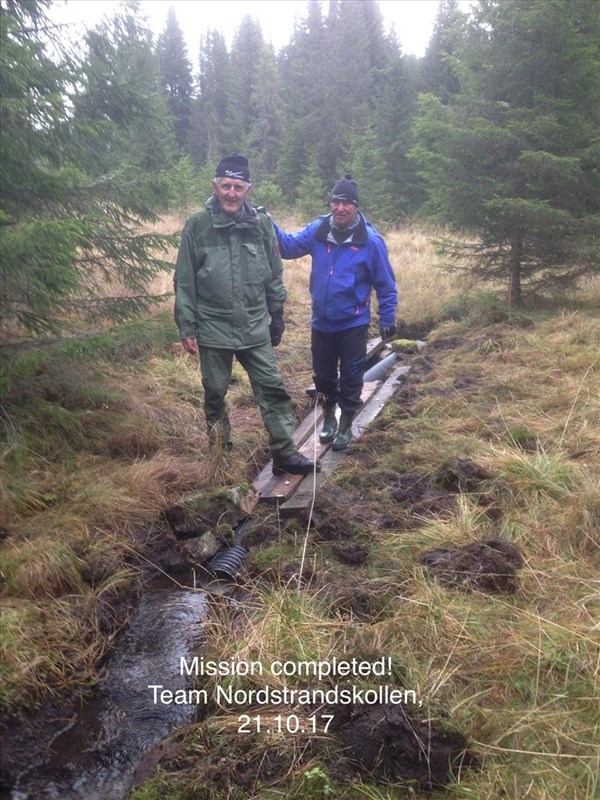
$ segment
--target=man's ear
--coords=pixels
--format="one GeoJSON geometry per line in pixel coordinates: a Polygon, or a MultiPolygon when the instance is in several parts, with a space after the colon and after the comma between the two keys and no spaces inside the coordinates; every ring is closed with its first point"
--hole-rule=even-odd
{"type": "Polygon", "coordinates": [[[213,191],[213,194],[216,194],[217,184],[216,180],[214,178],[211,182],[211,186],[213,191]]]}

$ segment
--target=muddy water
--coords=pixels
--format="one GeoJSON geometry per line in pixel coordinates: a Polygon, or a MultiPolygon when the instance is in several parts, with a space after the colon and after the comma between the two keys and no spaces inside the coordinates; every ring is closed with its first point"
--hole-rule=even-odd
{"type": "Polygon", "coordinates": [[[101,685],[101,697],[83,710],[78,720],[52,742],[53,756],[45,765],[25,765],[10,796],[14,800],[122,800],[133,784],[136,770],[143,756],[175,729],[195,720],[196,706],[178,704],[154,704],[150,685],[161,684],[172,691],[189,688],[190,678],[179,673],[180,657],[189,656],[202,639],[203,622],[207,613],[207,595],[202,591],[182,588],[168,591],[152,588],[142,598],[113,656],[101,685]]]}

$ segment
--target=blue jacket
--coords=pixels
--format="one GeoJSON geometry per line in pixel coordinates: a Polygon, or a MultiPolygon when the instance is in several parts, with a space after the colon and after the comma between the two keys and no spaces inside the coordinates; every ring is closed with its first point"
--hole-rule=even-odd
{"type": "Polygon", "coordinates": [[[377,296],[380,324],[389,325],[394,324],[398,298],[395,278],[384,241],[373,225],[360,213],[360,222],[353,232],[352,240],[338,245],[330,234],[331,226],[331,214],[312,220],[303,230],[287,235],[275,224],[275,230],[281,254],[284,259],[295,259],[309,254],[313,257],[310,284],[312,307],[311,325],[317,330],[326,333],[339,331],[370,323],[371,292],[374,288],[377,296]]]}

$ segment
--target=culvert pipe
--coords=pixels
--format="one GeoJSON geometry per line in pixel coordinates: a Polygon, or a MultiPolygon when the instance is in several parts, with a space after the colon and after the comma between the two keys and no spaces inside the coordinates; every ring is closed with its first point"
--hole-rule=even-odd
{"type": "Polygon", "coordinates": [[[205,569],[217,578],[228,580],[235,580],[239,574],[242,563],[249,551],[243,544],[237,543],[230,547],[221,549],[205,566],[205,569]]]}

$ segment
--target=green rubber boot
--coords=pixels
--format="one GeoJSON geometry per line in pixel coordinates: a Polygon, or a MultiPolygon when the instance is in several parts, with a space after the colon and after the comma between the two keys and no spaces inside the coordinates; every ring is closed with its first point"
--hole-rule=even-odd
{"type": "Polygon", "coordinates": [[[338,430],[338,425],[336,417],[336,405],[330,407],[325,406],[324,411],[323,426],[319,436],[320,442],[324,444],[333,441],[338,430]]]}
{"type": "Polygon", "coordinates": [[[339,451],[347,449],[350,445],[353,439],[352,430],[352,423],[354,415],[342,411],[339,426],[339,431],[333,443],[332,448],[335,451],[339,451]]]}
{"type": "Polygon", "coordinates": [[[209,442],[209,449],[214,452],[230,452],[233,448],[233,443],[231,439],[231,429],[228,417],[225,417],[218,422],[207,422],[207,431],[209,442]]]}

